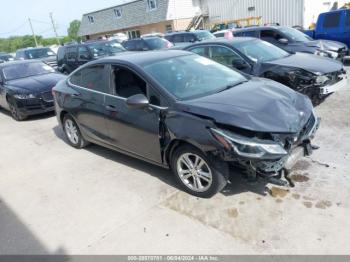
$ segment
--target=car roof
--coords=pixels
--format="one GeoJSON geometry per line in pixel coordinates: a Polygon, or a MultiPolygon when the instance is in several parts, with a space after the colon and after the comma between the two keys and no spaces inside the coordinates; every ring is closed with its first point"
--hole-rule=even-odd
{"type": "Polygon", "coordinates": [[[170,36],[180,34],[192,34],[190,33],[194,34],[200,32],[205,32],[209,30],[195,30],[193,31],[181,31],[173,32],[165,34],[166,36],[170,36]]]}
{"type": "Polygon", "coordinates": [[[218,43],[230,45],[237,43],[241,43],[251,41],[259,41],[259,39],[252,37],[234,37],[231,39],[227,39],[223,37],[219,37],[221,38],[209,39],[211,40],[205,40],[201,42],[193,44],[188,45],[184,47],[185,49],[190,46],[198,46],[206,44],[218,44],[218,43]]]}
{"type": "Polygon", "coordinates": [[[284,26],[252,26],[254,27],[241,28],[237,29],[232,33],[240,32],[249,31],[262,30],[277,29],[284,28],[284,26]]]}
{"type": "Polygon", "coordinates": [[[136,52],[123,52],[117,55],[99,59],[95,61],[93,61],[87,64],[88,65],[103,63],[123,62],[127,63],[131,63],[139,66],[143,66],[149,64],[162,60],[167,59],[188,55],[193,55],[193,53],[181,50],[156,50],[158,51],[136,52]]]}
{"type": "Polygon", "coordinates": [[[16,61],[5,62],[7,63],[0,64],[0,68],[4,68],[10,66],[19,64],[23,64],[38,63],[44,63],[40,60],[14,60],[16,61]]]}
{"type": "Polygon", "coordinates": [[[50,47],[36,47],[34,48],[26,48],[18,49],[17,52],[20,51],[35,50],[46,49],[50,49],[50,47]]]}

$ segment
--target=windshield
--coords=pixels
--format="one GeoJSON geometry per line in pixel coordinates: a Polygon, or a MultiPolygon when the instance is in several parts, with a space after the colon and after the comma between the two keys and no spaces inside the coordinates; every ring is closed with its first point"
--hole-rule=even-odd
{"type": "Polygon", "coordinates": [[[312,38],[311,38],[305,34],[298,30],[293,28],[285,27],[281,27],[280,30],[282,33],[286,35],[286,36],[294,41],[299,42],[307,42],[312,40],[312,38]]]}
{"type": "Polygon", "coordinates": [[[169,48],[171,46],[170,42],[165,39],[157,37],[153,37],[155,38],[144,38],[144,40],[147,44],[151,50],[158,50],[166,48],[169,48]]]}
{"type": "Polygon", "coordinates": [[[253,41],[248,41],[241,43],[234,43],[233,46],[250,59],[255,62],[264,62],[271,61],[283,58],[289,56],[290,54],[283,50],[267,42],[259,40],[251,40],[253,41]]]}
{"type": "Polygon", "coordinates": [[[87,45],[94,57],[99,57],[109,55],[113,55],[117,53],[125,51],[125,48],[119,43],[115,40],[108,42],[102,42],[89,44],[87,45]]]}
{"type": "Polygon", "coordinates": [[[52,56],[55,56],[55,53],[49,48],[41,48],[39,49],[30,49],[25,51],[25,55],[27,59],[37,59],[44,58],[52,56]]]}
{"type": "Polygon", "coordinates": [[[216,37],[211,33],[207,31],[200,31],[202,32],[197,32],[195,33],[198,39],[198,40],[202,41],[204,40],[215,39],[216,37]]]}
{"type": "Polygon", "coordinates": [[[148,73],[168,91],[178,99],[183,100],[200,97],[219,92],[248,80],[241,74],[211,60],[197,55],[186,55],[156,62],[145,66],[144,69],[148,73]]]}
{"type": "Polygon", "coordinates": [[[46,64],[41,62],[37,62],[39,63],[24,63],[9,65],[3,68],[3,72],[4,78],[8,81],[16,79],[22,78],[39,75],[47,74],[55,72],[53,68],[46,64]]]}

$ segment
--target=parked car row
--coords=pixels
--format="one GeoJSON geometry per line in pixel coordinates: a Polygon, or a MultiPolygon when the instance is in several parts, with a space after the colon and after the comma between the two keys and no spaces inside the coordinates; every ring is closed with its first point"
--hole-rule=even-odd
{"type": "Polygon", "coordinates": [[[305,53],[297,53],[295,54],[289,53],[267,42],[258,39],[246,37],[238,37],[231,40],[223,38],[218,38],[214,40],[202,42],[183,47],[184,49],[209,58],[215,61],[232,68],[254,76],[268,78],[274,80],[310,97],[314,105],[320,104],[328,95],[345,87],[347,83],[347,75],[342,63],[336,60],[305,53]]]}
{"type": "Polygon", "coordinates": [[[172,40],[178,35],[182,35],[183,43],[172,48],[172,43],[161,37],[149,36],[120,43],[106,40],[67,45],[59,48],[57,56],[57,70],[70,75],[66,76],[57,72],[36,54],[43,53],[50,57],[49,50],[23,50],[25,55],[33,57],[30,61],[20,61],[0,64],[0,106],[10,111],[14,119],[22,120],[30,115],[55,110],[58,121],[70,145],[76,148],[83,148],[91,142],[172,170],[183,190],[198,197],[211,197],[225,187],[229,180],[230,166],[244,171],[248,179],[253,181],[260,177],[271,183],[283,186],[289,185],[289,172],[299,159],[312,154],[314,147],[311,143],[321,122],[314,113],[312,103],[308,96],[317,104],[330,94],[342,88],[347,82],[346,73],[341,62],[312,54],[288,52],[270,43],[253,37],[216,38],[207,31],[201,30],[197,32],[178,32],[171,34],[172,40]],[[195,34],[197,38],[187,42],[186,34],[195,34]],[[134,52],[155,50],[151,52],[134,52]]]}

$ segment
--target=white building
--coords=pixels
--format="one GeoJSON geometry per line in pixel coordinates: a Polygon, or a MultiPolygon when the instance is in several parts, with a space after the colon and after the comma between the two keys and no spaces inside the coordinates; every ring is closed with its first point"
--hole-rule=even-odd
{"type": "Polygon", "coordinates": [[[330,10],[335,2],[338,2],[339,8],[349,1],[343,0],[336,1],[332,0],[202,0],[202,5],[206,5],[209,15],[209,23],[219,22],[244,18],[262,16],[262,24],[269,23],[278,23],[287,26],[297,26],[309,27],[312,22],[316,22],[319,14],[330,10]]]}

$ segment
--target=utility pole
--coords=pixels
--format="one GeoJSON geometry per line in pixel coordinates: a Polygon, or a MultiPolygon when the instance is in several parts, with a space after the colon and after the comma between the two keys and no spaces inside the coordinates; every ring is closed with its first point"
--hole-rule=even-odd
{"type": "Polygon", "coordinates": [[[38,44],[36,36],[34,32],[34,31],[31,20],[29,17],[28,19],[30,26],[32,32],[36,47],[38,47],[38,44]]]}
{"type": "Polygon", "coordinates": [[[50,18],[52,23],[53,28],[56,38],[58,45],[60,45],[60,41],[58,36],[57,31],[53,17],[52,11],[50,14],[50,18]]]}

